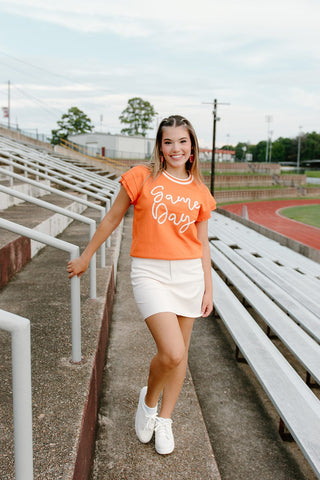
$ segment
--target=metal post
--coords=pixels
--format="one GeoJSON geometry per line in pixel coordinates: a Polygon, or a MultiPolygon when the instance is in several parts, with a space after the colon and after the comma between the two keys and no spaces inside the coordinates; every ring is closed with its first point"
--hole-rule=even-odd
{"type": "MultiPolygon", "coordinates": [[[[80,292],[80,278],[76,275],[71,278],[71,314],[72,336],[72,363],[80,364],[82,360],[81,345],[81,315],[80,292]]],[[[70,261],[78,257],[79,252],[73,250],[70,255],[70,261]]]]}
{"type": "Polygon", "coordinates": [[[217,104],[217,99],[214,99],[213,120],[213,132],[212,151],[211,172],[211,181],[210,190],[212,195],[214,195],[214,189],[215,169],[215,151],[216,131],[216,124],[217,104]]]}
{"type": "MultiPolygon", "coordinates": [[[[23,226],[7,220],[0,218],[0,227],[26,237],[62,250],[70,253],[70,260],[74,259],[80,255],[80,250],[78,246],[64,241],[43,233],[23,226]]],[[[72,363],[80,363],[82,359],[81,352],[81,318],[80,295],[80,278],[76,276],[71,278],[71,310],[72,332],[72,363]]]]}
{"type": "Polygon", "coordinates": [[[12,375],[13,397],[14,435],[15,461],[15,480],[33,480],[33,452],[32,429],[32,402],[31,379],[31,359],[30,336],[30,323],[28,319],[0,310],[0,327],[11,332],[12,356],[12,375]]]}
{"type": "Polygon", "coordinates": [[[298,144],[297,161],[297,173],[299,173],[300,165],[301,146],[301,126],[299,126],[298,144]]]}
{"type": "MultiPolygon", "coordinates": [[[[96,287],[96,254],[94,254],[91,259],[90,262],[89,266],[90,282],[90,297],[91,299],[95,299],[97,298],[96,287]]],[[[95,221],[94,223],[90,223],[89,228],[89,236],[90,240],[91,240],[96,230],[96,226],[95,221]]]]}

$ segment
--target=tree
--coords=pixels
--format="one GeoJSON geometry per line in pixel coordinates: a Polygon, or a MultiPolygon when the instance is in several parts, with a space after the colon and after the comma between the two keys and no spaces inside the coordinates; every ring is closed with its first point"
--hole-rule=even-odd
{"type": "Polygon", "coordinates": [[[154,118],[157,114],[154,108],[149,102],[142,99],[143,98],[135,97],[128,100],[128,104],[119,117],[122,124],[128,125],[128,127],[122,129],[120,133],[126,134],[130,136],[137,135],[145,137],[146,136],[146,132],[152,128],[151,124],[154,118]]]}
{"type": "Polygon", "coordinates": [[[243,161],[245,158],[245,152],[246,152],[248,147],[247,143],[241,142],[240,142],[236,145],[235,150],[236,161],[243,161]]]}
{"type": "Polygon", "coordinates": [[[60,139],[67,139],[69,135],[86,133],[92,131],[94,127],[89,119],[85,113],[76,107],[70,107],[67,113],[63,114],[61,120],[57,122],[59,128],[52,131],[52,135],[51,144],[55,145],[60,143],[60,139]]]}

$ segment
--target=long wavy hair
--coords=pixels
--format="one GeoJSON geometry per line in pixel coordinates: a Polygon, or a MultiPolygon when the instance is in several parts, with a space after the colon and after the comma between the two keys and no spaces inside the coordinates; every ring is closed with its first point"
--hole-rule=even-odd
{"type": "Polygon", "coordinates": [[[187,161],[185,166],[187,173],[191,174],[197,182],[201,183],[203,180],[200,172],[199,161],[199,146],[196,134],[194,129],[190,122],[185,118],[179,115],[172,115],[163,119],[159,125],[156,137],[156,140],[151,160],[150,169],[155,179],[163,171],[166,169],[166,163],[165,158],[161,163],[160,157],[162,156],[161,149],[163,130],[167,127],[184,127],[188,130],[191,142],[191,152],[193,155],[193,162],[187,161]]]}

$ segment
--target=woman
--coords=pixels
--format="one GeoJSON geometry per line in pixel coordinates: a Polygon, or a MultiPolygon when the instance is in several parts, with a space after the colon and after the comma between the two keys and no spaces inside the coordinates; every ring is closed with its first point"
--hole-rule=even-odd
{"type": "Polygon", "coordinates": [[[157,353],[151,361],[147,386],[141,389],[135,421],[136,434],[141,442],[149,443],[155,431],[155,449],[160,454],[170,454],[174,449],[171,416],[182,387],[186,371],[189,345],[194,319],[200,316],[207,317],[212,311],[212,286],[210,253],[208,241],[207,222],[215,205],[215,201],[201,179],[199,167],[199,149],[196,135],[190,122],[181,116],[175,115],[163,120],[159,126],[153,156],[154,163],[150,166],[138,165],[122,175],[120,191],[112,207],[102,221],[92,239],[80,257],[68,263],[69,278],[82,275],[88,267],[91,257],[119,224],[130,205],[134,204],[133,237],[131,251],[132,261],[131,278],[135,300],[157,345],[157,353]],[[157,415],[157,405],[162,392],[161,411],[157,415]]]}

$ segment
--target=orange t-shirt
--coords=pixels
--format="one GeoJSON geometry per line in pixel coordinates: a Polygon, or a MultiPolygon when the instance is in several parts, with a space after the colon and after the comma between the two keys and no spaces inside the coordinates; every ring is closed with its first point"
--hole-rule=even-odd
{"type": "Polygon", "coordinates": [[[133,236],[130,255],[136,257],[171,260],[202,258],[202,246],[197,237],[196,223],[209,219],[211,215],[211,211],[215,209],[216,203],[206,186],[195,182],[192,176],[185,180],[178,179],[164,171],[155,180],[146,166],[141,165],[132,168],[121,176],[121,183],[126,190],[134,207],[133,236]]]}

